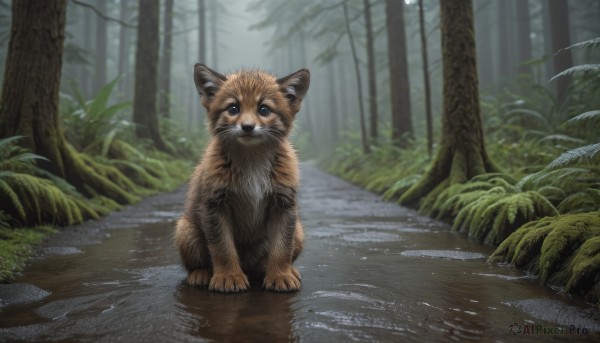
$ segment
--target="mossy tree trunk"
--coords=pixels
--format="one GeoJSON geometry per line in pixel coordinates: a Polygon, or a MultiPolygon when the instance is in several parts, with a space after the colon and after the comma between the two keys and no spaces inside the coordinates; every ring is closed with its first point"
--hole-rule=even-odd
{"type": "Polygon", "coordinates": [[[136,135],[138,138],[151,140],[156,148],[164,151],[168,151],[166,144],[161,135],[159,128],[157,104],[158,82],[159,40],[159,0],[140,0],[139,5],[138,33],[136,57],[133,120],[136,125],[136,135]]]}
{"type": "Polygon", "coordinates": [[[106,178],[95,173],[66,142],[62,133],[59,117],[59,95],[65,27],[66,0],[47,1],[27,0],[14,1],[12,7],[12,23],[6,69],[0,100],[0,138],[18,135],[26,136],[25,145],[35,153],[45,157],[50,161],[39,161],[41,167],[67,180],[81,192],[89,196],[101,194],[109,197],[121,203],[129,203],[132,197],[106,178]]]}
{"type": "Polygon", "coordinates": [[[442,135],[437,154],[428,171],[421,180],[407,191],[400,199],[401,204],[413,206],[417,204],[419,200],[433,191],[437,193],[449,184],[462,183],[477,175],[495,170],[487,155],[485,147],[480,113],[472,3],[471,0],[441,0],[441,21],[444,83],[443,92],[442,135]]]}
{"type": "Polygon", "coordinates": [[[369,106],[370,112],[369,117],[370,121],[369,134],[372,143],[376,142],[378,135],[378,117],[377,96],[376,77],[375,54],[373,28],[371,17],[371,9],[370,0],[364,0],[364,7],[363,12],[365,20],[367,55],[368,74],[369,92],[369,106]]]}
{"type": "Polygon", "coordinates": [[[165,0],[164,23],[164,36],[160,75],[161,79],[159,99],[160,104],[159,109],[160,114],[166,118],[170,118],[170,81],[171,67],[172,45],[173,15],[173,10],[174,0],[165,0]]]}
{"type": "Polygon", "coordinates": [[[406,145],[407,139],[413,136],[410,95],[407,55],[406,39],[403,10],[404,2],[396,0],[386,0],[386,19],[388,38],[388,52],[390,79],[391,109],[392,140],[396,144],[400,146],[406,145]]]}

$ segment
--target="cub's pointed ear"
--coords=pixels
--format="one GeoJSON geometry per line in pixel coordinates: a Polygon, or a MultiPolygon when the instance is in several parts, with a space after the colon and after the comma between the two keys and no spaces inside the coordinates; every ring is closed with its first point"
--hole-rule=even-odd
{"type": "Polygon", "coordinates": [[[202,64],[196,64],[194,67],[194,79],[195,85],[199,94],[203,99],[203,103],[205,101],[210,102],[221,86],[227,79],[225,76],[213,70],[202,64]]]}
{"type": "Polygon", "coordinates": [[[308,69],[303,69],[284,77],[277,80],[277,82],[280,86],[281,91],[288,100],[292,106],[299,106],[302,100],[305,96],[308,90],[310,83],[310,73],[308,69]]]}

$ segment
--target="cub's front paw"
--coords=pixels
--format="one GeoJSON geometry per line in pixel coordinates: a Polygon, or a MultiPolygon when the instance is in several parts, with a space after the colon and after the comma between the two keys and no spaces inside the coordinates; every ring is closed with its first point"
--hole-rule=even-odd
{"type": "Polygon", "coordinates": [[[249,283],[248,279],[246,275],[242,273],[236,274],[214,274],[210,280],[209,287],[209,291],[223,292],[228,293],[245,291],[249,287],[249,283]]]}
{"type": "Polygon", "coordinates": [[[298,291],[301,287],[300,275],[297,270],[293,269],[286,273],[272,274],[267,274],[264,280],[263,286],[265,289],[277,292],[287,292],[298,291]]]}
{"type": "Polygon", "coordinates": [[[210,273],[208,269],[196,269],[189,273],[187,279],[187,283],[191,286],[198,286],[203,287],[208,285],[209,283],[210,277],[210,273]]]}

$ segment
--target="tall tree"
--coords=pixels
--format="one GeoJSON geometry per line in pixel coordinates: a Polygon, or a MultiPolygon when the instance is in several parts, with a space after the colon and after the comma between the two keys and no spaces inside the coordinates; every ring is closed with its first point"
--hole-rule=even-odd
{"type": "Polygon", "coordinates": [[[491,89],[494,85],[494,66],[497,65],[496,60],[498,56],[494,52],[494,46],[495,41],[492,34],[494,25],[491,25],[492,19],[492,14],[496,10],[492,0],[481,0],[477,2],[479,5],[475,14],[476,36],[477,54],[479,63],[478,64],[479,85],[482,90],[491,89]]]}
{"type": "MultiPolygon", "coordinates": [[[[94,87],[93,92],[94,94],[100,90],[107,82],[106,80],[107,76],[107,27],[105,19],[100,16],[96,16],[96,41],[94,54],[96,58],[96,74],[94,80],[94,87]]],[[[107,6],[107,1],[103,0],[99,0],[97,3],[97,10],[103,14],[106,14],[107,6]]]]}
{"type": "Polygon", "coordinates": [[[65,140],[60,126],[59,113],[59,96],[65,28],[66,0],[45,1],[33,0],[14,1],[12,7],[12,22],[5,77],[0,98],[0,138],[18,135],[25,136],[25,144],[35,153],[45,157],[49,161],[39,161],[40,166],[53,173],[67,180],[81,192],[87,196],[105,195],[121,203],[131,202],[131,196],[105,177],[101,176],[86,164],[65,140]]]}
{"type": "Polygon", "coordinates": [[[328,82],[327,86],[328,92],[327,97],[329,105],[329,113],[331,122],[330,125],[330,132],[328,135],[331,139],[330,143],[335,147],[339,140],[339,130],[338,115],[337,86],[333,62],[330,61],[327,65],[327,72],[328,82]]]}
{"type": "Polygon", "coordinates": [[[401,146],[406,144],[406,138],[410,138],[413,134],[410,95],[407,56],[406,39],[403,8],[405,2],[396,0],[386,0],[386,18],[388,38],[388,52],[390,76],[390,82],[391,106],[392,114],[391,118],[392,130],[392,139],[396,144],[401,146]]]}
{"type": "Polygon", "coordinates": [[[373,27],[371,17],[371,6],[369,0],[363,0],[364,6],[363,12],[364,12],[366,34],[367,52],[368,75],[369,89],[370,122],[370,137],[373,142],[377,139],[378,133],[378,119],[377,96],[376,78],[375,55],[373,31],[373,27]]]}
{"type": "MultiPolygon", "coordinates": [[[[129,45],[130,47],[129,39],[129,35],[128,28],[122,25],[121,24],[119,35],[119,46],[118,67],[118,71],[119,75],[123,75],[127,73],[129,69],[129,45]]],[[[120,21],[126,22],[129,17],[129,12],[128,1],[121,1],[120,14],[120,21]]],[[[126,89],[127,91],[129,83],[130,77],[127,75],[125,75],[123,80],[119,83],[119,88],[122,98],[127,98],[126,89]]]]}
{"type": "MultiPolygon", "coordinates": [[[[558,51],[571,45],[570,41],[570,25],[568,4],[566,0],[548,0],[550,19],[550,25],[552,37],[552,47],[554,51],[554,75],[573,66],[572,54],[570,49],[559,52],[558,51]]],[[[559,77],[556,82],[557,97],[561,102],[565,99],[568,87],[571,81],[571,77],[559,77]]]]}
{"type": "MultiPolygon", "coordinates": [[[[83,46],[86,51],[91,54],[92,52],[92,40],[89,38],[92,37],[92,23],[93,25],[92,16],[92,12],[86,9],[83,17],[84,23],[84,33],[85,41],[83,46]]],[[[92,95],[92,79],[91,74],[87,66],[84,65],[81,71],[81,89],[83,93],[86,98],[90,98],[92,95]]]]}
{"type": "Polygon", "coordinates": [[[422,197],[429,195],[434,196],[451,184],[462,183],[477,175],[495,170],[488,156],[485,148],[479,102],[472,0],[440,0],[441,10],[441,22],[443,73],[444,82],[443,91],[442,133],[438,152],[428,171],[419,182],[402,195],[400,202],[406,205],[416,205],[422,197]]]}
{"type": "Polygon", "coordinates": [[[365,154],[370,153],[370,147],[368,143],[367,138],[364,109],[361,76],[360,72],[359,61],[356,50],[353,35],[350,26],[347,4],[344,2],[342,6],[344,15],[346,32],[348,36],[351,48],[352,55],[354,63],[357,86],[359,109],[360,126],[362,147],[365,154]]]}
{"type": "Polygon", "coordinates": [[[430,158],[432,154],[433,138],[432,110],[431,107],[431,94],[429,72],[428,66],[429,66],[428,58],[427,37],[425,27],[423,0],[419,0],[418,4],[419,8],[419,14],[420,32],[422,51],[423,74],[424,82],[424,93],[427,135],[427,148],[430,158]]]}
{"type": "Polygon", "coordinates": [[[210,14],[211,22],[211,44],[212,64],[212,68],[219,71],[218,56],[218,48],[219,44],[218,39],[218,23],[219,9],[218,0],[211,0],[210,5],[211,16],[210,14]]]}
{"type": "Polygon", "coordinates": [[[198,47],[199,51],[199,62],[206,63],[206,56],[207,58],[206,49],[206,11],[205,0],[198,0],[199,27],[199,43],[198,47]]]}
{"type": "Polygon", "coordinates": [[[498,52],[499,56],[498,73],[498,79],[504,87],[512,75],[511,64],[511,54],[513,49],[511,49],[511,26],[510,5],[509,1],[497,1],[498,19],[498,52]]]}
{"type": "Polygon", "coordinates": [[[164,36],[160,75],[161,80],[160,84],[159,101],[159,113],[166,118],[170,118],[170,87],[172,44],[173,18],[173,10],[174,0],[165,0],[164,21],[164,36]]]}
{"type": "Polygon", "coordinates": [[[150,139],[157,148],[164,151],[168,150],[159,130],[157,107],[158,75],[159,45],[159,0],[140,0],[139,5],[139,11],[135,76],[134,106],[133,111],[133,120],[136,125],[136,137],[144,139],[150,139]]]}
{"type": "Polygon", "coordinates": [[[531,36],[530,19],[529,2],[526,0],[516,0],[517,22],[517,49],[519,66],[518,70],[520,74],[531,74],[531,68],[529,65],[525,65],[522,63],[532,59],[532,51],[531,36]]]}

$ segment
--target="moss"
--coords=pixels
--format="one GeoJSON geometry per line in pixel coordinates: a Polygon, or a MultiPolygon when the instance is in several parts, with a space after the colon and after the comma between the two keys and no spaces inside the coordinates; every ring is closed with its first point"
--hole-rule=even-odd
{"type": "Polygon", "coordinates": [[[26,260],[30,257],[33,252],[33,248],[41,243],[43,238],[56,231],[48,227],[38,227],[36,228],[10,229],[6,228],[0,228],[0,282],[6,282],[12,280],[17,272],[23,268],[26,260]]]}
{"type": "MultiPolygon", "coordinates": [[[[552,217],[548,217],[526,224],[516,231],[501,244],[490,258],[490,261],[511,262],[517,267],[526,269],[539,275],[541,284],[550,284],[559,286],[570,292],[586,293],[598,289],[600,270],[600,212],[591,212],[589,213],[568,214],[552,217]]],[[[596,303],[599,297],[593,296],[596,303]]]]}

